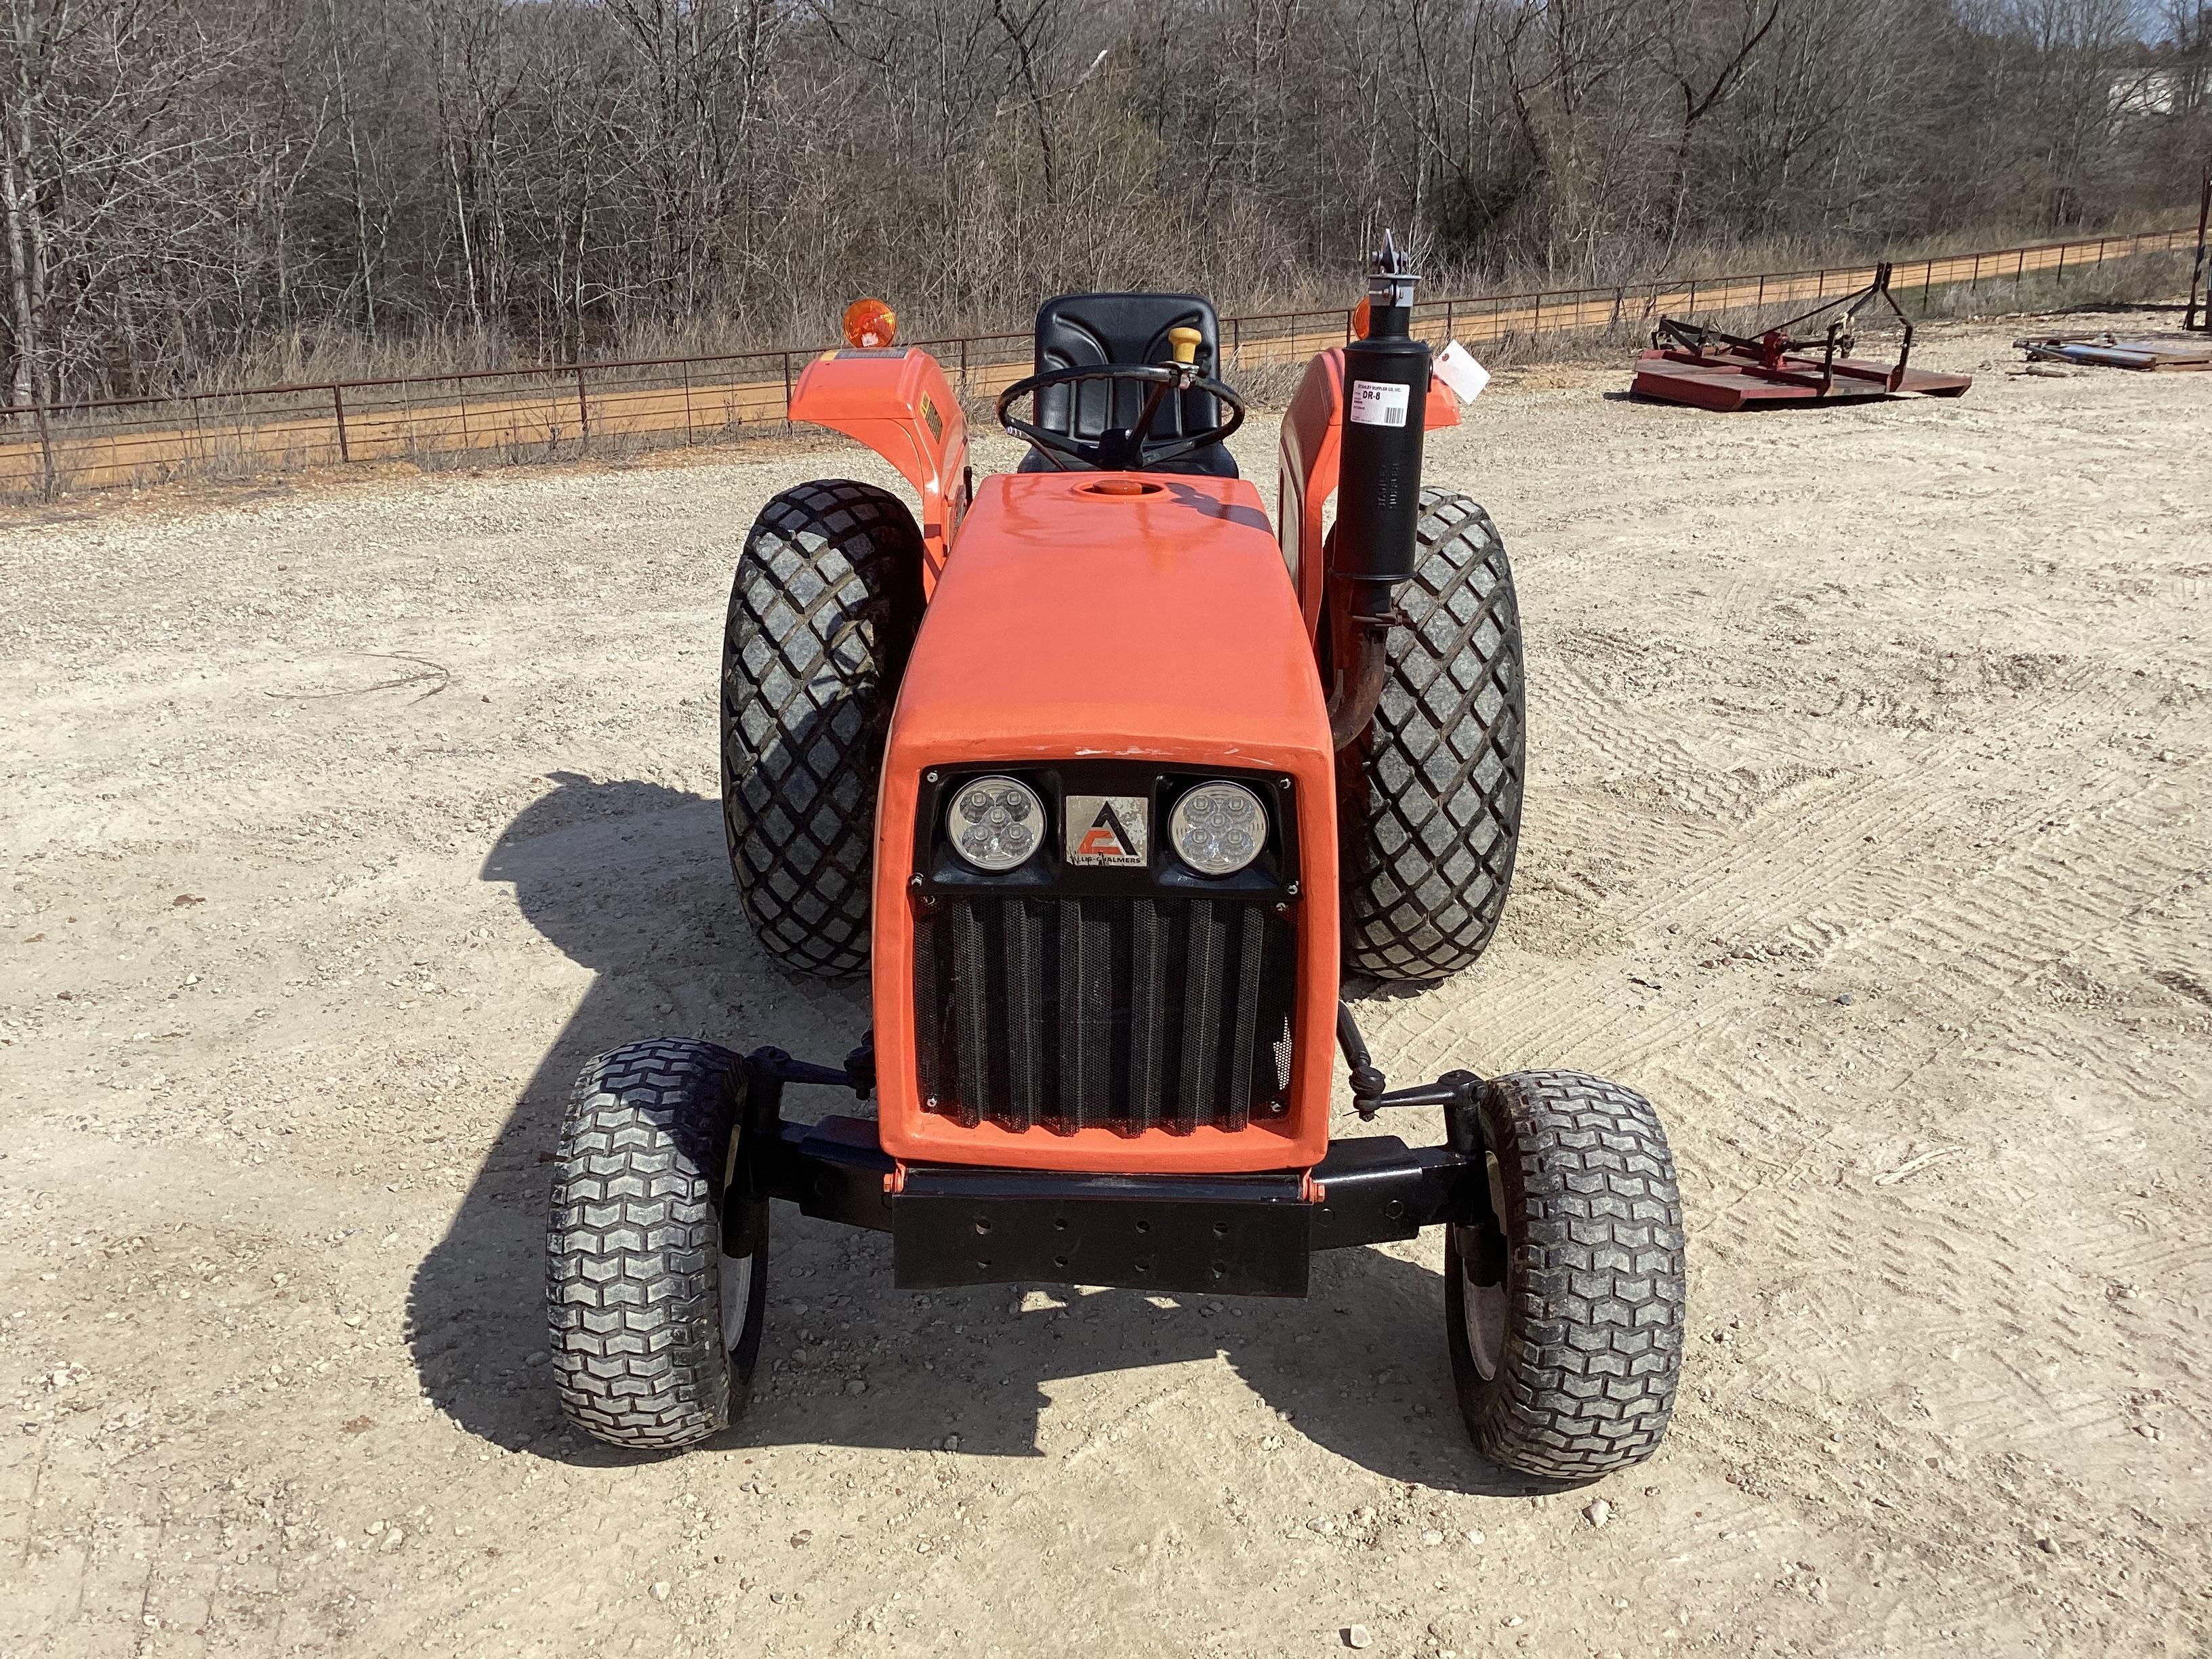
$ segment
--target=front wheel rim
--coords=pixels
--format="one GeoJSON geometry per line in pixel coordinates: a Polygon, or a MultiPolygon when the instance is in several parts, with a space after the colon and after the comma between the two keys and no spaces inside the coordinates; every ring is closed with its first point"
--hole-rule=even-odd
{"type": "Polygon", "coordinates": [[[1462,1322],[1468,1356],[1478,1376],[1486,1382],[1494,1380],[1502,1362],[1508,1304],[1504,1284],[1480,1285],[1473,1278],[1465,1265],[1472,1252],[1462,1250],[1460,1272],[1462,1322]]]}
{"type": "Polygon", "coordinates": [[[722,1342],[726,1352],[734,1356],[742,1344],[750,1305],[756,1256],[752,1253],[741,1257],[724,1255],[720,1263],[720,1306],[722,1342]]]}
{"type": "MultiPolygon", "coordinates": [[[[1467,1354],[1479,1377],[1486,1382],[1495,1380],[1503,1362],[1508,1304],[1505,1271],[1506,1242],[1494,1221],[1488,1225],[1474,1224],[1455,1229],[1462,1318],[1467,1354]],[[1475,1279],[1472,1269],[1477,1261],[1497,1263],[1500,1271],[1497,1281],[1486,1284],[1475,1279]]],[[[1502,1217],[1508,1212],[1501,1165],[1494,1150],[1485,1155],[1485,1173],[1489,1191],[1491,1217],[1502,1217]]]]}
{"type": "Polygon", "coordinates": [[[1460,1343],[1467,1351],[1467,1361],[1485,1382],[1493,1382],[1506,1353],[1506,1276],[1501,1273],[1488,1286],[1475,1278],[1475,1263],[1501,1263],[1504,1259],[1504,1242],[1477,1224],[1451,1229],[1451,1270],[1455,1279],[1450,1290],[1460,1304],[1460,1343]]]}

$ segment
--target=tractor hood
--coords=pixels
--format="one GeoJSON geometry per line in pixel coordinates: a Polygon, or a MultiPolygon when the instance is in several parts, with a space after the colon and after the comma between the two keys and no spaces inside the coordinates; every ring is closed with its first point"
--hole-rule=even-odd
{"type": "Polygon", "coordinates": [[[997,475],[981,483],[926,613],[899,695],[891,737],[890,770],[969,759],[1154,757],[1300,770],[1332,754],[1323,694],[1296,595],[1256,491],[1243,482],[1202,477],[1067,472],[997,475]]]}
{"type": "MultiPolygon", "coordinates": [[[[1084,472],[1000,476],[985,481],[957,531],[907,665],[892,719],[879,795],[871,967],[882,1147],[898,1160],[1109,1173],[1305,1170],[1326,1151],[1339,956],[1334,752],[1316,660],[1287,571],[1254,489],[1232,479],[1084,472]],[[958,981],[969,1007],[1057,1066],[1093,1049],[1066,1046],[1066,1021],[1125,1042],[1134,981],[1062,994],[1054,989],[1073,950],[1081,963],[1135,964],[1114,932],[1139,925],[1128,902],[1139,895],[1206,963],[1216,962],[1214,946],[1191,947],[1189,927],[1240,927],[1239,963],[1295,961],[1291,1076],[1282,1113],[1128,1134],[1103,1124],[1024,1132],[988,1119],[964,1126],[923,1083],[918,1009],[927,1001],[933,1042],[941,1035],[942,997],[958,981]],[[1011,896],[1023,918],[1064,917],[1067,905],[1024,902],[1021,884],[947,902],[928,890],[919,864],[922,792],[959,769],[1055,771],[1078,762],[1118,771],[1273,771],[1297,828],[1297,878],[1279,892],[1226,904],[1142,871],[1097,870],[1091,907],[1073,907],[1091,933],[1066,933],[1012,968],[979,933],[968,959],[945,955],[939,925],[1001,928],[1011,896]]],[[[1146,973],[1195,1043],[1236,1040],[1207,1000],[1194,1013],[1179,969],[1146,973]]],[[[1225,1074],[1213,1080],[1224,1100],[1243,1087],[1225,1074]]],[[[1210,1097],[1190,1112],[1217,1113],[1223,1103],[1210,1097]]],[[[1257,967],[1238,986],[1261,986],[1257,967]]]]}

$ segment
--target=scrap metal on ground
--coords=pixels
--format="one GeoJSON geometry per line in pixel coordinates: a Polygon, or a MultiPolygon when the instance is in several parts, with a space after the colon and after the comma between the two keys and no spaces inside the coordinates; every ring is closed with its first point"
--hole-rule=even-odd
{"type": "Polygon", "coordinates": [[[1855,401],[1910,392],[1938,397],[1960,397],[1972,386],[1972,375],[1934,373],[1908,367],[1914,328],[1890,293],[1892,265],[1882,263],[1868,287],[1825,303],[1752,337],[1735,335],[1710,325],[1662,316],[1652,336],[1652,348],[1640,354],[1632,389],[1634,395],[1722,411],[1775,403],[1855,401]],[[1894,363],[1856,357],[1852,326],[1860,313],[1878,298],[1888,307],[1903,331],[1894,363]],[[1819,333],[1800,337],[1795,331],[1825,313],[1832,313],[1819,333]]]}
{"type": "Polygon", "coordinates": [[[2098,366],[2142,371],[2212,370],[2212,343],[2169,339],[2122,340],[2108,331],[2099,333],[2055,333],[2021,338],[2014,343],[2033,362],[2054,362],[2084,366],[2098,366]]]}

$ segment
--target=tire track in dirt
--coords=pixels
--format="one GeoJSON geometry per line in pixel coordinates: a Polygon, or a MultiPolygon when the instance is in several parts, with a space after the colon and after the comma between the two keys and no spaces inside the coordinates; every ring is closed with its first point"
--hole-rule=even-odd
{"type": "MultiPolygon", "coordinates": [[[[1957,1382],[1926,1419],[1954,1449],[2038,1446],[2064,1460],[2078,1438],[2113,1415],[2110,1389],[2070,1389],[2039,1376],[2021,1414],[2021,1364],[1985,1340],[1988,1329],[2057,1352],[2045,1370],[2086,1371],[2115,1341],[2112,1316],[2082,1321],[2076,1307],[2106,1308],[2105,1276],[2132,1271],[2154,1282],[2205,1281],[2212,1244],[2139,1246],[2129,1219],[2100,1206],[2051,1207],[1997,1170],[1978,1174],[1990,1129],[2008,1139],[2003,1097],[1989,1089],[1980,1108],[1943,1109],[1938,1133],[1968,1153],[1936,1179],[1949,1190],[1942,1202],[1854,1182],[1815,1198],[1788,1177],[1762,1193],[1754,1215],[1741,1195],[1700,1232],[1700,1243],[1741,1271],[1765,1253],[1792,1263],[1814,1310],[1844,1326],[1859,1298],[1841,1288],[1864,1261],[1875,1261],[1897,1316],[1883,1322],[1887,1341],[1942,1355],[1957,1382]],[[1992,1228],[1989,1217],[2025,1208],[2044,1224],[2026,1232],[1992,1228]],[[2064,1261],[2097,1264],[2087,1283],[2056,1265],[2064,1261]],[[1978,1186],[1993,1201],[1962,1206],[1959,1189],[1978,1186]],[[1825,1228],[1802,1224],[1808,1208],[1832,1220],[1825,1228]]],[[[1949,971],[1953,1036],[1864,1086],[1878,1098],[1906,1097],[1937,1068],[1962,1073],[1967,1091],[1985,1081],[1985,1052],[2030,1054],[2037,1012],[2021,996],[2063,963],[2204,881],[2185,838],[2157,836],[2161,805],[2153,791],[2120,799],[2106,815],[2124,821],[2070,825],[2086,848],[2115,851],[2102,871],[2046,844],[1985,879],[1960,911],[2001,918],[2063,890],[2052,872],[2063,872],[2098,895],[2092,928],[2051,933],[2044,949],[2024,948],[1984,927],[1978,949],[1953,950],[1966,930],[1932,930],[1936,951],[1922,954],[1931,933],[1905,923],[1852,945],[1870,957],[1896,949],[1949,971]],[[2164,860],[2126,855],[2148,847],[2168,849],[2164,860]]],[[[2146,1098],[2155,1097],[2121,1049],[2084,1069],[2146,1098]]],[[[2132,1146],[2115,1143],[2105,1163],[2124,1165],[2132,1146]]],[[[1850,1366],[1854,1356],[1839,1348],[1829,1362],[1850,1366]]]]}
{"type": "MultiPolygon", "coordinates": [[[[1912,772],[1886,775],[1869,769],[1798,779],[1749,807],[1742,821],[1697,837],[1692,860],[1647,881],[1602,911],[1608,926],[1624,935],[1668,931],[1725,941],[1774,927],[1812,963],[1832,958],[1855,929],[1852,915],[1872,913],[1911,919],[1958,886],[1956,872],[1934,857],[1957,840],[1958,802],[1926,787],[1925,777],[1966,767],[1978,750],[1964,742],[1917,757],[1912,772]]],[[[1486,1012],[1521,1033],[1515,1048],[1555,1053],[1563,1042],[1594,1042],[1606,1029],[1640,1023],[1633,1011],[1612,1006],[1593,1023],[1574,991],[1586,988],[1592,969],[1568,963],[1484,997],[1486,1012]]],[[[1474,994],[1455,986],[1424,1000],[1417,1025],[1397,1015],[1385,1029],[1422,1066],[1431,1057],[1422,1043],[1447,1035],[1460,1006],[1474,994]]],[[[1626,763],[1636,750],[1624,720],[1606,718],[1607,702],[1571,675],[1576,719],[1561,725],[1626,763]]],[[[2048,817],[2048,802],[2027,796],[2011,802],[2005,822],[1977,825],[1980,840],[2017,848],[2035,835],[2048,817]]],[[[2080,736],[2067,747],[2081,756],[2107,743],[2111,731],[2142,713],[2141,700],[2110,714],[2109,729],[2080,736]]],[[[2132,793],[2133,786],[2112,778],[2075,810],[2094,817],[2132,793]]],[[[1963,930],[1968,939],[1997,938],[2007,919],[1988,915],[1963,930]]],[[[1673,1040],[1685,1015],[1675,1014],[1676,1025],[1636,1046],[1639,1058],[1673,1040]]],[[[1938,954],[1954,945],[1940,923],[1923,945],[1938,954]]],[[[1968,891],[2006,856],[2001,853],[1969,882],[1968,891]]],[[[1668,757],[1684,770],[1698,769],[1686,753],[1668,757]]],[[[2016,714],[2012,726],[2033,723],[2033,712],[2016,714]]]]}
{"type": "MultiPolygon", "coordinates": [[[[1613,933],[1642,938],[1668,924],[1727,938],[1780,918],[1799,973],[1842,972],[1853,982],[1908,985],[1916,1015],[1949,1031],[1906,1063],[1888,1054],[1889,1038],[1839,1046],[1829,1066],[1868,1067],[1845,1086],[1875,1099],[1905,1095],[1935,1066],[1970,1063],[1977,1036],[2031,1052],[2034,1018],[1996,1018],[2085,943],[2127,928],[2192,880],[2192,859],[2153,792],[2109,778],[2055,825],[2044,800],[2025,794],[1974,823],[1975,869],[1963,879],[1944,856],[1958,836],[1958,801],[1932,794],[1914,778],[1863,774],[1793,781],[1797,823],[1748,859],[1741,842],[1761,830],[1762,807],[1705,835],[1680,885],[1653,884],[1603,908],[1613,933]]],[[[1801,1183],[1814,1168],[1869,1149],[1829,1145],[1833,1123],[1814,1134],[1803,1126],[1814,1102],[1803,1056],[1735,1055],[1723,1070],[1705,1052],[1706,1035],[1753,1023],[1767,991],[1695,991],[1665,1012],[1609,997],[1593,981],[1618,976],[1603,958],[1521,979],[1484,1009],[1485,1023],[1515,1032],[1514,1048],[1554,1054],[1569,1042],[1595,1067],[1639,1079],[1692,1123],[1730,1121],[1767,1146],[1796,1151],[1748,1186],[1722,1173],[1741,1166],[1741,1132],[1729,1134],[1728,1157],[1705,1158],[1676,1141],[1687,1188],[1717,1206],[1695,1232],[1707,1273],[1742,1272],[1764,1283],[1848,1285],[1868,1259],[1881,1261],[1884,1291],[1917,1314],[1885,1334],[1931,1353],[1948,1345],[1966,1386],[1942,1419],[1960,1448],[2073,1440],[2111,1414],[2110,1393],[2036,1382],[2025,1423],[2017,1400],[2022,1368],[2001,1351],[1957,1352],[1993,1310],[2005,1332],[2057,1334],[2063,1353],[2078,1361],[2110,1340],[2110,1331],[2065,1318],[2063,1301],[2020,1288],[2050,1282],[2045,1261],[1960,1222],[1952,1206],[1929,1207],[1870,1188],[1810,1196],[1801,1183]]],[[[1673,772],[1665,789],[1719,819],[1735,804],[1723,779],[1698,785],[1696,761],[1678,745],[1638,744],[1585,678],[1569,672],[1558,724],[1622,771],[1673,772]]],[[[2146,710],[2144,698],[2080,665],[2059,689],[2096,714],[2064,744],[2078,767],[2146,710]]],[[[2005,740],[1987,728],[1917,761],[1937,776],[2005,740]]],[[[1848,1329],[1860,1292],[1809,1297],[1816,1322],[1848,1329]]],[[[1449,1034],[1450,1012],[1437,1008],[1419,1030],[1391,1032],[1414,1051],[1449,1034]]],[[[2081,1249],[2108,1263],[2130,1259],[2108,1227],[2077,1237],[2081,1249]]],[[[1864,1372],[1847,1343],[1823,1347],[1823,1359],[1864,1372]]],[[[2008,722],[2014,732],[2041,718],[2039,700],[2008,722]]],[[[2197,1263],[2166,1254],[2152,1265],[2163,1273],[2197,1263]]],[[[1651,831],[1634,850],[1681,839],[1651,831]]]]}

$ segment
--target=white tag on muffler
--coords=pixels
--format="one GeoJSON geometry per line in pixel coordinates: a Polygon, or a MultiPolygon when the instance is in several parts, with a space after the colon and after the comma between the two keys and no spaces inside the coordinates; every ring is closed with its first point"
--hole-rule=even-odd
{"type": "Polygon", "coordinates": [[[1471,403],[1489,383],[1489,372],[1455,338],[1432,361],[1433,377],[1443,382],[1463,403],[1471,403]]]}

